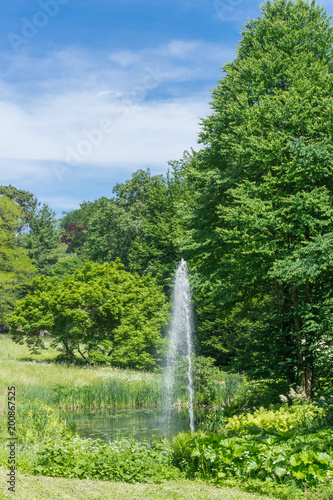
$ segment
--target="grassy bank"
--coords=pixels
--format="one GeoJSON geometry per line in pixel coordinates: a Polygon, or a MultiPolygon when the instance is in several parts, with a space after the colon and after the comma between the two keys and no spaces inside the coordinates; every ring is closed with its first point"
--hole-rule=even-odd
{"type": "Polygon", "coordinates": [[[272,497],[257,495],[229,488],[220,488],[200,482],[180,481],[164,482],[158,485],[144,484],[134,484],[86,480],[40,477],[18,474],[15,494],[9,494],[5,483],[6,469],[0,468],[1,481],[0,485],[0,499],[11,499],[15,496],[15,500],[63,500],[67,499],[84,500],[104,500],[109,498],[115,500],[207,500],[271,500],[272,497]]]}
{"type": "MultiPolygon", "coordinates": [[[[29,353],[27,346],[15,344],[8,336],[0,335],[0,381],[2,387],[15,386],[18,400],[18,404],[28,401],[40,401],[53,407],[71,408],[94,407],[100,408],[107,407],[155,406],[161,404],[162,382],[162,376],[158,373],[119,369],[108,367],[75,366],[56,362],[58,351],[49,347],[51,340],[45,339],[48,350],[34,355],[29,353]]],[[[216,369],[208,369],[201,363],[197,370],[196,389],[196,403],[210,402],[227,403],[243,384],[243,378],[237,374],[226,374],[216,369]]],[[[184,403],[188,400],[187,385],[187,379],[181,380],[176,389],[175,398],[184,403]]]]}
{"type": "MultiPolygon", "coordinates": [[[[38,400],[52,406],[63,407],[86,407],[154,405],[160,403],[161,383],[161,376],[158,374],[100,367],[83,367],[56,363],[58,352],[51,348],[37,355],[30,354],[27,347],[15,344],[8,336],[0,336],[0,379],[2,387],[12,386],[16,387],[18,403],[29,400],[31,401],[38,400]]],[[[51,342],[46,340],[48,346],[51,342]]]]}

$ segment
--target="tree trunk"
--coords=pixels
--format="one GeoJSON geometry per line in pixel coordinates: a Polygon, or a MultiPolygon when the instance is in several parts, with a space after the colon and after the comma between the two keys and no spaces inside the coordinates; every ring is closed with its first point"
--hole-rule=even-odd
{"type": "Polygon", "coordinates": [[[303,366],[303,371],[301,374],[300,380],[301,386],[305,394],[308,399],[311,399],[312,395],[312,384],[313,372],[312,367],[308,366],[303,366]]]}
{"type": "MultiPolygon", "coordinates": [[[[286,329],[286,326],[283,318],[285,313],[283,297],[281,291],[281,290],[278,282],[276,278],[274,281],[275,285],[275,290],[278,304],[279,312],[281,318],[280,323],[282,335],[282,340],[287,350],[289,342],[287,341],[291,338],[285,333],[286,329]]],[[[286,365],[286,375],[287,383],[289,387],[293,384],[294,380],[292,369],[288,362],[286,365]]]]}
{"type": "Polygon", "coordinates": [[[292,285],[293,306],[295,311],[294,325],[296,333],[298,352],[298,358],[300,374],[299,378],[301,386],[307,398],[310,399],[312,394],[312,376],[313,372],[312,367],[309,366],[307,357],[302,353],[302,349],[303,345],[301,333],[301,322],[297,311],[298,307],[298,291],[296,286],[292,285]]]}

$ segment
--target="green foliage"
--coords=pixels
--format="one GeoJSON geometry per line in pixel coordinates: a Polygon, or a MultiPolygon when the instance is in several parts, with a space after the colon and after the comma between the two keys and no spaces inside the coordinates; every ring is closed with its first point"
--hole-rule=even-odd
{"type": "MultiPolygon", "coordinates": [[[[15,415],[15,435],[17,444],[26,445],[37,443],[43,443],[56,440],[67,439],[76,435],[75,425],[69,428],[61,418],[56,410],[43,402],[37,401],[30,401],[22,400],[18,410],[15,415]]],[[[1,431],[1,437],[3,441],[8,440],[7,426],[8,424],[8,416],[6,412],[0,413],[1,431]]]]}
{"type": "Polygon", "coordinates": [[[144,275],[151,273],[159,284],[163,285],[165,293],[170,296],[173,283],[174,272],[181,258],[180,245],[180,240],[183,229],[183,220],[180,214],[180,205],[188,193],[184,178],[184,174],[190,155],[185,153],[183,159],[177,162],[170,162],[171,174],[169,170],[166,177],[158,176],[152,177],[145,201],[145,212],[142,218],[142,234],[137,236],[133,244],[129,257],[130,269],[144,275]]]}
{"type": "Polygon", "coordinates": [[[92,261],[100,263],[109,262],[114,260],[119,257],[128,271],[129,269],[129,255],[133,243],[136,237],[141,233],[142,227],[141,211],[144,207],[140,201],[131,206],[125,208],[112,199],[104,199],[101,203],[98,209],[91,218],[84,246],[84,256],[92,261]]]}
{"type": "Polygon", "coordinates": [[[106,197],[102,197],[94,201],[85,201],[80,204],[80,208],[63,213],[63,216],[60,221],[60,227],[62,235],[60,240],[67,245],[67,253],[75,253],[79,256],[82,256],[83,252],[83,247],[85,243],[90,220],[107,199],[106,197]]]}
{"type": "Polygon", "coordinates": [[[227,480],[235,478],[240,483],[248,481],[255,478],[265,482],[301,487],[314,487],[327,484],[333,476],[333,430],[323,430],[316,433],[303,431],[298,433],[284,432],[272,434],[260,434],[256,436],[247,435],[240,437],[229,437],[225,435],[196,433],[186,436],[182,435],[175,437],[172,444],[173,454],[173,463],[190,478],[200,478],[211,479],[223,484],[227,480]]]}
{"type": "Polygon", "coordinates": [[[288,386],[285,380],[279,379],[259,379],[255,380],[245,380],[245,382],[240,388],[235,397],[230,398],[229,402],[224,409],[226,417],[228,417],[246,412],[252,412],[261,406],[267,408],[268,408],[272,405],[280,405],[281,401],[281,395],[283,396],[288,393],[288,386]]]}
{"type": "Polygon", "coordinates": [[[80,355],[88,363],[92,363],[98,353],[114,366],[151,369],[157,365],[164,353],[165,342],[161,335],[161,329],[168,320],[168,309],[163,293],[150,277],[141,278],[124,271],[121,263],[115,262],[101,265],[87,262],[83,268],[78,270],[72,275],[67,275],[60,281],[54,278],[41,277],[33,280],[34,291],[30,293],[16,305],[14,312],[8,315],[7,320],[11,328],[14,341],[20,343],[26,342],[32,350],[44,348],[43,338],[40,334],[41,329],[53,336],[55,348],[60,344],[65,354],[71,357],[75,363],[80,355]]]}
{"type": "Polygon", "coordinates": [[[66,257],[65,255],[66,249],[65,245],[60,242],[60,236],[57,225],[55,214],[48,205],[44,204],[41,206],[37,203],[34,209],[30,214],[29,223],[29,231],[21,235],[19,239],[20,245],[27,249],[29,256],[37,267],[39,275],[48,275],[55,264],[66,257]]]}
{"type": "Polygon", "coordinates": [[[182,175],[187,159],[182,162],[176,162],[172,164],[173,173],[165,178],[161,175],[152,176],[149,170],[139,170],[133,174],[131,179],[122,184],[117,184],[113,190],[114,197],[110,199],[102,198],[94,212],[90,214],[82,248],[85,257],[95,262],[102,263],[120,258],[124,265],[126,270],[144,275],[151,274],[156,280],[158,284],[163,285],[165,291],[169,293],[173,274],[180,257],[179,248],[180,226],[181,221],[178,211],[178,204],[184,193],[184,185],[182,175]]]}
{"type": "Polygon", "coordinates": [[[333,428],[333,398],[331,394],[327,397],[321,396],[317,402],[315,403],[318,409],[317,425],[322,428],[328,427],[333,428]]]}
{"type": "Polygon", "coordinates": [[[73,253],[69,253],[71,254],[66,254],[66,258],[62,258],[51,267],[48,272],[48,276],[53,276],[59,280],[63,279],[65,275],[72,274],[78,269],[81,269],[85,264],[84,260],[80,257],[73,253]]]}
{"type": "Polygon", "coordinates": [[[286,432],[295,428],[302,428],[313,420],[321,417],[323,410],[319,410],[318,407],[312,404],[303,404],[305,405],[282,406],[276,411],[266,409],[262,407],[251,414],[249,413],[243,414],[229,418],[225,424],[225,428],[235,435],[239,436],[248,434],[252,432],[264,431],[281,433],[286,432]]]}
{"type": "Polygon", "coordinates": [[[217,433],[219,434],[224,432],[225,428],[225,414],[223,410],[223,407],[219,406],[220,407],[214,407],[202,420],[200,428],[203,432],[210,433],[217,433]]]}
{"type": "Polygon", "coordinates": [[[17,241],[17,235],[24,224],[22,212],[22,208],[14,203],[8,196],[0,196],[0,288],[1,292],[0,305],[0,320],[4,321],[5,314],[12,308],[17,298],[17,294],[22,287],[30,282],[35,269],[26,251],[18,246],[17,241]]]}
{"type": "Polygon", "coordinates": [[[3,195],[11,199],[15,204],[20,206],[22,210],[22,215],[21,230],[29,223],[31,216],[36,207],[37,203],[37,199],[33,194],[28,191],[18,189],[11,185],[6,186],[0,185],[0,195],[3,195]]]}
{"type": "Polygon", "coordinates": [[[35,464],[31,464],[27,472],[37,475],[47,475],[52,477],[85,478],[98,480],[121,481],[131,483],[139,482],[152,483],[159,483],[164,480],[179,479],[181,476],[178,469],[171,465],[166,450],[162,450],[159,442],[151,446],[145,443],[141,443],[131,440],[121,440],[106,444],[98,440],[74,438],[66,441],[51,443],[42,447],[37,451],[35,464]]]}
{"type": "MultiPolygon", "coordinates": [[[[199,356],[192,354],[192,373],[195,391],[195,404],[211,405],[216,404],[221,404],[228,405],[238,395],[242,394],[245,379],[242,375],[222,372],[214,363],[213,358],[199,356]]],[[[183,358],[178,360],[175,367],[175,379],[177,382],[175,392],[175,397],[184,400],[188,399],[188,361],[183,358]]]]}
{"type": "Polygon", "coordinates": [[[212,114],[202,121],[201,141],[204,146],[190,161],[185,178],[193,193],[188,202],[187,231],[184,244],[194,277],[201,327],[201,339],[208,353],[219,345],[221,360],[232,364],[235,369],[244,368],[262,376],[284,375],[289,384],[299,383],[310,398],[315,372],[325,367],[325,376],[331,375],[332,301],[333,163],[332,135],[333,73],[332,53],[333,31],[326,13],[315,2],[275,0],[262,5],[262,17],[246,22],[235,60],[224,66],[225,75],[213,92],[212,114]]]}

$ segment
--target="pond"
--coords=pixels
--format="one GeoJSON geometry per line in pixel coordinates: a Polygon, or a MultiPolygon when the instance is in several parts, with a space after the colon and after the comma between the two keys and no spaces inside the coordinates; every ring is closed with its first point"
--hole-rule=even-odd
{"type": "MultiPolygon", "coordinates": [[[[172,410],[171,421],[167,433],[165,430],[165,411],[162,409],[141,409],[129,409],[73,410],[64,412],[64,416],[68,423],[76,423],[79,436],[85,438],[100,439],[106,442],[122,437],[133,438],[137,440],[146,440],[151,441],[153,435],[161,436],[166,435],[169,439],[182,431],[190,431],[189,416],[189,412],[187,408],[176,408],[172,410]]],[[[207,410],[201,408],[195,411],[197,429],[200,425],[202,417],[207,413],[207,410]]]]}

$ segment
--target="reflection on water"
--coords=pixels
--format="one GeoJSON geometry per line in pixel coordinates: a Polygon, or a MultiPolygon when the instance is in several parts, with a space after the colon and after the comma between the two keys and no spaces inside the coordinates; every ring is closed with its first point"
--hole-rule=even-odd
{"type": "MultiPolygon", "coordinates": [[[[151,440],[153,435],[163,436],[165,412],[163,409],[128,409],[126,410],[105,409],[101,410],[78,410],[66,411],[64,415],[68,423],[76,423],[78,434],[84,438],[100,439],[106,442],[122,437],[131,437],[138,440],[151,440]]],[[[168,438],[171,438],[180,432],[190,430],[189,415],[188,409],[183,408],[173,410],[168,438]]],[[[202,415],[205,414],[205,410],[196,410],[196,421],[200,424],[202,415]]]]}

